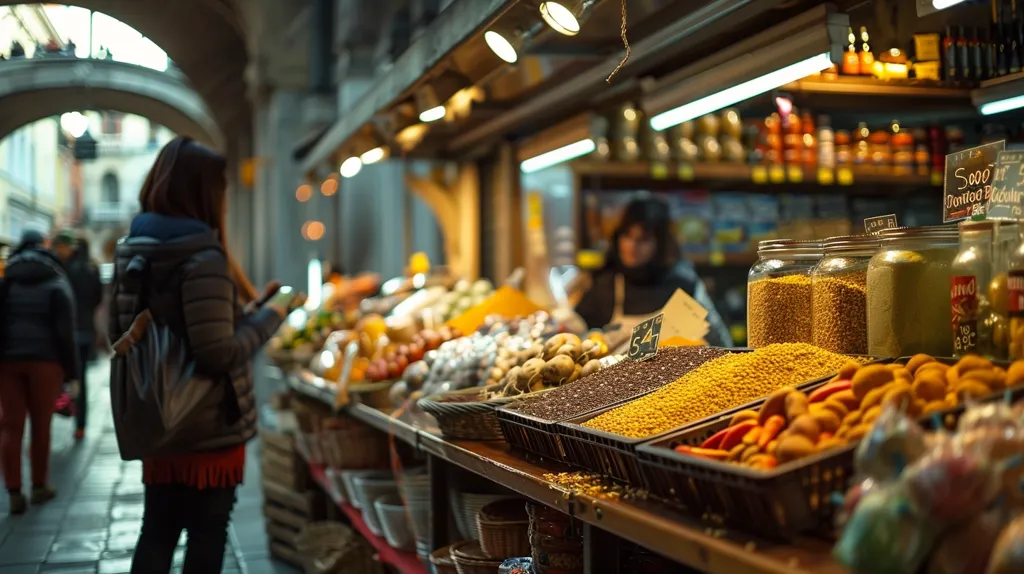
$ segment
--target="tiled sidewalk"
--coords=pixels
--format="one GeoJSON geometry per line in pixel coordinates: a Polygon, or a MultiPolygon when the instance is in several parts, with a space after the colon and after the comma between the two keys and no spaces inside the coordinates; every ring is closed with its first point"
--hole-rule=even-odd
{"type": "MultiPolygon", "coordinates": [[[[141,482],[141,462],[121,462],[110,418],[107,363],[101,360],[90,370],[90,418],[85,441],[77,443],[72,439],[73,421],[57,417],[54,421],[50,480],[58,490],[58,498],[42,507],[31,507],[25,515],[15,518],[8,514],[7,497],[0,495],[0,574],[33,574],[40,572],[67,574],[121,574],[129,571],[133,549],[137,540],[143,511],[143,486],[141,482]]],[[[251,448],[245,484],[240,490],[223,571],[227,574],[248,574],[293,573],[293,569],[270,560],[266,547],[259,480],[258,448],[251,448]]],[[[174,572],[180,572],[184,549],[180,547],[175,556],[174,572]]],[[[24,464],[27,485],[28,460],[24,464]]]]}

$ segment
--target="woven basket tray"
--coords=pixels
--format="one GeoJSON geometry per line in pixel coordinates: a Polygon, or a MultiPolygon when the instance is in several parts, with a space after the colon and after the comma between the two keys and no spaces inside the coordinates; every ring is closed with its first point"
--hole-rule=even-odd
{"type": "Polygon", "coordinates": [[[487,441],[504,441],[495,411],[497,407],[513,402],[520,397],[509,397],[487,400],[481,400],[487,392],[499,389],[501,385],[494,385],[487,387],[475,387],[427,397],[419,400],[417,406],[434,417],[443,436],[448,439],[487,441]]]}
{"type": "Polygon", "coordinates": [[[389,394],[391,387],[397,381],[393,380],[384,381],[369,383],[355,383],[349,385],[348,390],[352,397],[362,404],[378,409],[389,409],[391,405],[389,394]]]}

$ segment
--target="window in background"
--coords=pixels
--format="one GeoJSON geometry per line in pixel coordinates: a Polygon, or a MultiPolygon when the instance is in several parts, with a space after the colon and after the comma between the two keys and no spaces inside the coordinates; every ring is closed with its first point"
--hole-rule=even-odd
{"type": "Polygon", "coordinates": [[[102,113],[102,133],[116,135],[121,134],[124,115],[123,113],[114,111],[106,111],[102,113]]]}
{"type": "Polygon", "coordinates": [[[101,203],[117,203],[120,201],[119,182],[117,175],[112,172],[108,172],[102,177],[101,184],[101,203]]]}

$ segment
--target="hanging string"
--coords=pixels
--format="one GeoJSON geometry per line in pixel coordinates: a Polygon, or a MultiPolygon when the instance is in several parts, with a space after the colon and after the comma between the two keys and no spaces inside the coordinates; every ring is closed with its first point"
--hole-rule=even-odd
{"type": "Polygon", "coordinates": [[[621,0],[621,24],[620,33],[625,50],[624,57],[606,79],[606,82],[610,83],[615,76],[627,62],[631,53],[631,48],[627,36],[627,0],[621,0]]]}

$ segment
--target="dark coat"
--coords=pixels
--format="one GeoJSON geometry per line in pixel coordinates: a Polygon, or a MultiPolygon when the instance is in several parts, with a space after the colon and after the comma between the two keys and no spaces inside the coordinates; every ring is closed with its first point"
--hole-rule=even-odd
{"type": "Polygon", "coordinates": [[[65,268],[74,296],[76,312],[76,333],[81,344],[92,344],[95,340],[95,314],[103,299],[103,290],[97,266],[85,257],[76,256],[66,263],[65,268]]]}
{"type": "MultiPolygon", "coordinates": [[[[681,262],[668,272],[648,277],[641,281],[631,279],[628,273],[624,274],[623,314],[641,316],[653,314],[665,305],[678,288],[692,297],[708,311],[709,330],[706,339],[710,346],[732,346],[732,340],[727,327],[718,312],[704,284],[690,265],[681,262]]],[[[615,304],[614,279],[616,272],[615,267],[609,266],[593,274],[591,288],[585,293],[576,307],[576,311],[591,328],[602,328],[610,322],[615,304]]]]}
{"type": "Polygon", "coordinates": [[[75,309],[71,288],[60,262],[53,254],[42,248],[30,247],[15,253],[6,263],[1,294],[5,294],[0,300],[4,307],[0,313],[0,328],[5,329],[0,336],[0,362],[27,361],[43,361],[60,363],[68,380],[74,378],[78,371],[77,347],[75,343],[75,309]]]}
{"type": "MultiPolygon", "coordinates": [[[[230,383],[229,393],[238,401],[236,410],[233,401],[210,406],[208,414],[197,415],[206,438],[197,442],[189,451],[201,451],[221,449],[243,444],[256,434],[257,408],[253,388],[252,360],[261,347],[267,342],[283,321],[276,312],[265,307],[247,316],[238,301],[235,285],[229,277],[227,260],[216,232],[197,220],[142,213],[133,220],[129,236],[118,244],[115,257],[115,279],[125,276],[127,266],[135,256],[142,256],[149,262],[150,308],[155,318],[185,339],[200,374],[230,383]]],[[[127,331],[135,317],[138,287],[126,283],[115,288],[109,311],[108,335],[113,342],[127,331]]]]}

